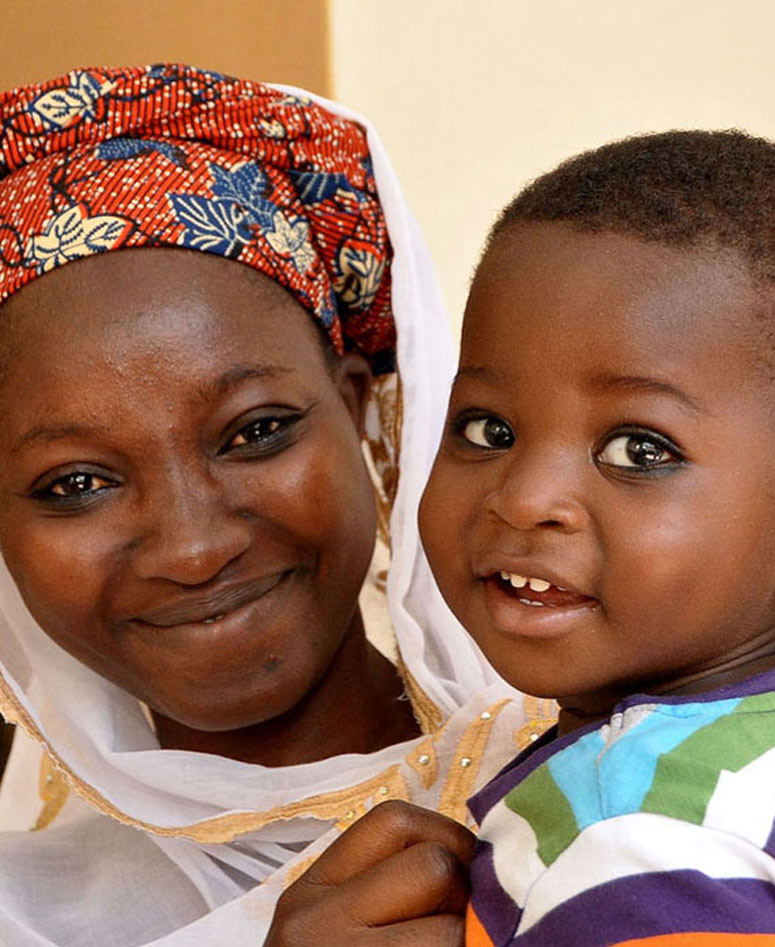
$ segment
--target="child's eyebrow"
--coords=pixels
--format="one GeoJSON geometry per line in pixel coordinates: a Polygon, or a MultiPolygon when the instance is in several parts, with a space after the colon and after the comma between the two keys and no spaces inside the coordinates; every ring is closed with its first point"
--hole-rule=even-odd
{"type": "Polygon", "coordinates": [[[462,378],[471,377],[497,379],[499,376],[497,372],[483,365],[467,365],[460,366],[455,376],[453,383],[462,378]]]}
{"type": "Polygon", "coordinates": [[[665,381],[648,376],[630,375],[619,375],[611,373],[603,373],[592,377],[590,386],[597,389],[617,389],[627,391],[638,390],[648,392],[666,394],[674,398],[680,402],[695,414],[708,414],[707,408],[700,402],[679,388],[665,381]]]}

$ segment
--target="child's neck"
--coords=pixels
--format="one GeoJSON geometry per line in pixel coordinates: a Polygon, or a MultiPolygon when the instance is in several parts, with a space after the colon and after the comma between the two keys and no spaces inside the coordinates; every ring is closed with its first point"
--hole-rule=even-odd
{"type": "Polygon", "coordinates": [[[560,709],[558,728],[560,736],[593,722],[607,720],[618,703],[634,694],[645,694],[657,696],[675,696],[697,694],[744,681],[760,673],[775,669],[775,641],[766,641],[754,651],[730,657],[725,661],[687,675],[661,679],[643,680],[620,686],[581,695],[558,698],[560,709]]]}

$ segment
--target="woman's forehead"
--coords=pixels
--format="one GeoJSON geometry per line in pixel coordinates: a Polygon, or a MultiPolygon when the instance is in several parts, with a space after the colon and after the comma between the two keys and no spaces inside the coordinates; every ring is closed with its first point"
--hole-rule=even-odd
{"type": "Polygon", "coordinates": [[[226,322],[243,309],[249,310],[259,322],[265,314],[298,312],[303,318],[294,320],[306,325],[312,319],[286,290],[268,277],[229,260],[196,251],[142,248],[89,257],[53,271],[25,287],[5,303],[0,311],[0,324],[12,325],[18,334],[37,324],[50,324],[52,331],[65,332],[71,325],[101,322],[124,326],[175,307],[181,318],[205,307],[226,322]]]}
{"type": "Polygon", "coordinates": [[[158,373],[171,372],[176,364],[193,366],[210,378],[248,364],[309,372],[316,361],[324,365],[322,341],[309,316],[289,293],[269,279],[233,262],[196,252],[161,249],[142,249],[95,256],[61,268],[27,285],[0,309],[0,363],[5,368],[0,377],[17,385],[30,373],[45,370],[46,376],[83,383],[94,361],[107,361],[118,371],[137,371],[150,382],[158,373]]]}

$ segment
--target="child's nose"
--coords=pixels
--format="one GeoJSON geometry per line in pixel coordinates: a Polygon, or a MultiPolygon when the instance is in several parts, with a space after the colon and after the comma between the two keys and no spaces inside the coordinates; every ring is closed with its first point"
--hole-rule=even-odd
{"type": "Polygon", "coordinates": [[[135,574],[142,578],[162,578],[186,585],[194,585],[204,583],[216,577],[224,567],[248,548],[251,541],[251,524],[239,511],[230,508],[219,485],[202,474],[195,476],[189,470],[185,475],[173,478],[149,497],[141,529],[132,547],[132,564],[135,574]]]}
{"type": "Polygon", "coordinates": [[[588,521],[588,513],[582,501],[581,481],[584,473],[578,470],[578,463],[565,451],[542,451],[527,455],[523,452],[516,452],[502,468],[498,482],[487,498],[487,507],[492,514],[517,530],[552,529],[565,532],[575,532],[584,528],[588,521]]]}

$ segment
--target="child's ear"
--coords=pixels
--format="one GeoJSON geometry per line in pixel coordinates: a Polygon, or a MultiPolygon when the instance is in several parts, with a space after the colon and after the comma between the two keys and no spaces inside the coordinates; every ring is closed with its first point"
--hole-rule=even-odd
{"type": "Polygon", "coordinates": [[[335,380],[338,389],[352,418],[359,435],[363,436],[366,406],[371,388],[372,375],[367,361],[360,355],[353,353],[347,353],[338,359],[335,369],[335,380]]]}

